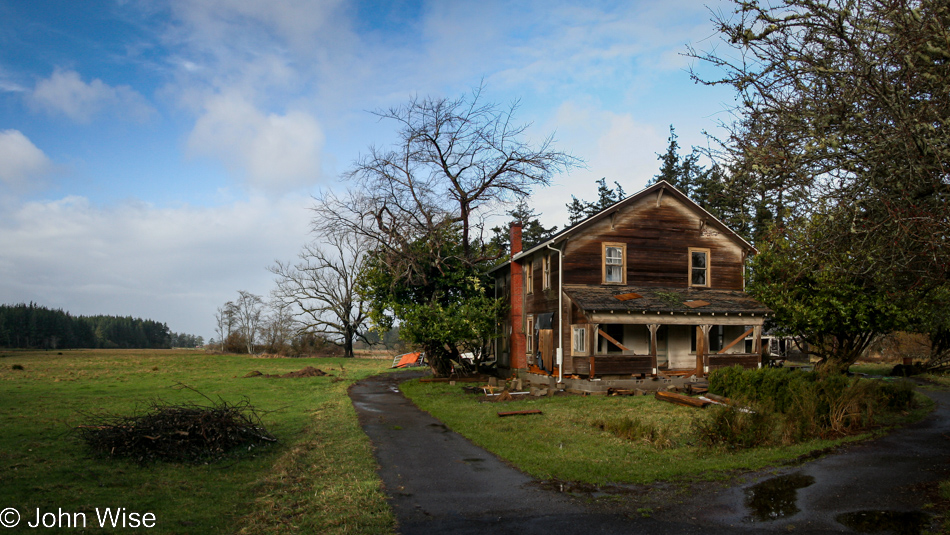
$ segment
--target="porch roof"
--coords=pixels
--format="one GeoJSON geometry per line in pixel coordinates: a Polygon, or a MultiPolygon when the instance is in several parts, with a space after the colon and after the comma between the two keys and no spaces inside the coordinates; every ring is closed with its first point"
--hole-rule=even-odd
{"type": "Polygon", "coordinates": [[[694,314],[736,314],[763,315],[772,314],[771,310],[742,291],[656,287],[564,285],[564,292],[576,305],[586,312],[640,312],[694,314]]]}

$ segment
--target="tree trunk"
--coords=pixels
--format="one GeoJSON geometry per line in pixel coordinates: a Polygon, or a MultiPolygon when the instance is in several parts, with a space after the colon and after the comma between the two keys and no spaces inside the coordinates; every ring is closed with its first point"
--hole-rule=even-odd
{"type": "Polygon", "coordinates": [[[354,332],[353,334],[352,329],[346,328],[344,335],[344,358],[354,358],[353,344],[354,332]]]}

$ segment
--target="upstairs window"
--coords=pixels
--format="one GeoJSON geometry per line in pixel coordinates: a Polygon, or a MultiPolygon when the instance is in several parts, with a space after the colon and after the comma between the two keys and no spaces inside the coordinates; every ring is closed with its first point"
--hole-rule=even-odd
{"type": "Polygon", "coordinates": [[[542,257],[542,289],[547,290],[551,288],[551,259],[552,255],[549,254],[542,257]]]}
{"type": "Polygon", "coordinates": [[[626,256],[626,244],[614,243],[603,243],[603,282],[606,284],[626,284],[626,268],[625,264],[626,256]]]}
{"type": "Polygon", "coordinates": [[[710,249],[689,248],[689,287],[710,287],[710,249]]]}
{"type": "Polygon", "coordinates": [[[534,276],[535,262],[532,258],[527,264],[527,269],[525,273],[525,290],[527,294],[532,294],[534,290],[534,282],[533,280],[534,276]]]}

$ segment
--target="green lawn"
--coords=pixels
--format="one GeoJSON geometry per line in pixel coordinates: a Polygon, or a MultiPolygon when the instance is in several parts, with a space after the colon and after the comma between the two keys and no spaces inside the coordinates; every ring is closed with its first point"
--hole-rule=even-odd
{"type": "MultiPolygon", "coordinates": [[[[142,515],[152,512],[157,521],[151,533],[391,533],[396,522],[381,490],[369,441],[359,426],[346,390],[354,381],[389,369],[388,359],[264,359],[181,350],[32,352],[0,351],[0,509],[14,507],[23,516],[20,526],[8,532],[26,532],[37,512],[86,513],[88,532],[100,532],[95,510],[119,508],[142,515]],[[278,444],[209,465],[156,463],[143,467],[132,462],[91,455],[72,429],[96,412],[133,414],[158,398],[170,403],[205,403],[203,398],[180,384],[232,403],[246,398],[261,412],[264,424],[281,440],[278,444]],[[243,378],[251,370],[280,375],[310,365],[334,376],[293,379],[243,378]]],[[[420,406],[456,430],[535,477],[595,483],[724,478],[731,471],[775,465],[841,441],[816,440],[802,445],[738,451],[713,450],[695,446],[690,426],[704,411],[657,402],[651,397],[596,397],[562,396],[501,404],[481,403],[455,385],[410,382],[402,390],[420,406]],[[596,420],[626,415],[638,418],[662,431],[655,444],[626,440],[595,427],[596,420]],[[542,416],[497,417],[497,410],[542,409],[542,416]]]]}
{"type": "Polygon", "coordinates": [[[107,507],[156,516],[153,533],[263,533],[292,531],[330,533],[383,533],[391,531],[395,521],[382,493],[368,439],[360,429],[345,389],[354,381],[386,370],[391,361],[362,359],[264,359],[181,350],[24,352],[0,351],[0,508],[15,507],[23,518],[15,532],[26,531],[26,522],[35,522],[36,512],[85,512],[89,531],[99,532],[96,511],[107,507]],[[126,414],[143,408],[156,397],[171,403],[207,402],[193,391],[175,387],[182,383],[212,398],[236,402],[245,397],[262,413],[263,422],[281,443],[208,465],[157,463],[143,467],[128,461],[93,456],[70,429],[86,420],[85,414],[101,411],[126,414]],[[242,378],[253,370],[279,375],[311,365],[335,376],[291,379],[242,378]]]}
{"type": "MultiPolygon", "coordinates": [[[[698,446],[692,430],[693,423],[708,412],[700,409],[684,407],[656,400],[653,396],[627,397],[589,396],[555,396],[504,403],[481,403],[476,396],[464,393],[460,386],[413,381],[402,385],[402,391],[419,406],[477,444],[491,451],[536,478],[586,482],[595,484],[616,483],[643,483],[688,479],[714,480],[727,477],[731,471],[757,469],[783,463],[804,455],[845,442],[867,438],[868,434],[833,440],[818,439],[795,445],[733,450],[698,446]],[[598,420],[619,418],[625,416],[637,419],[659,430],[660,441],[630,440],[619,437],[596,426],[598,420]],[[541,409],[542,415],[498,417],[496,412],[541,409]]],[[[921,396],[925,408],[908,418],[920,417],[933,405],[921,396]]]]}

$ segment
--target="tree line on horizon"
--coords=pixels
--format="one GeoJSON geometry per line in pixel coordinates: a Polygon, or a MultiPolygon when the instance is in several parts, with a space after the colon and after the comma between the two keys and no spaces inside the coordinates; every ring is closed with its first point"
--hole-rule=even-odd
{"type": "Polygon", "coordinates": [[[167,324],[149,319],[103,315],[89,316],[74,316],[60,309],[51,309],[31,302],[12,305],[0,305],[0,347],[15,349],[163,349],[174,347],[194,347],[203,345],[203,337],[171,332],[167,324]]]}

